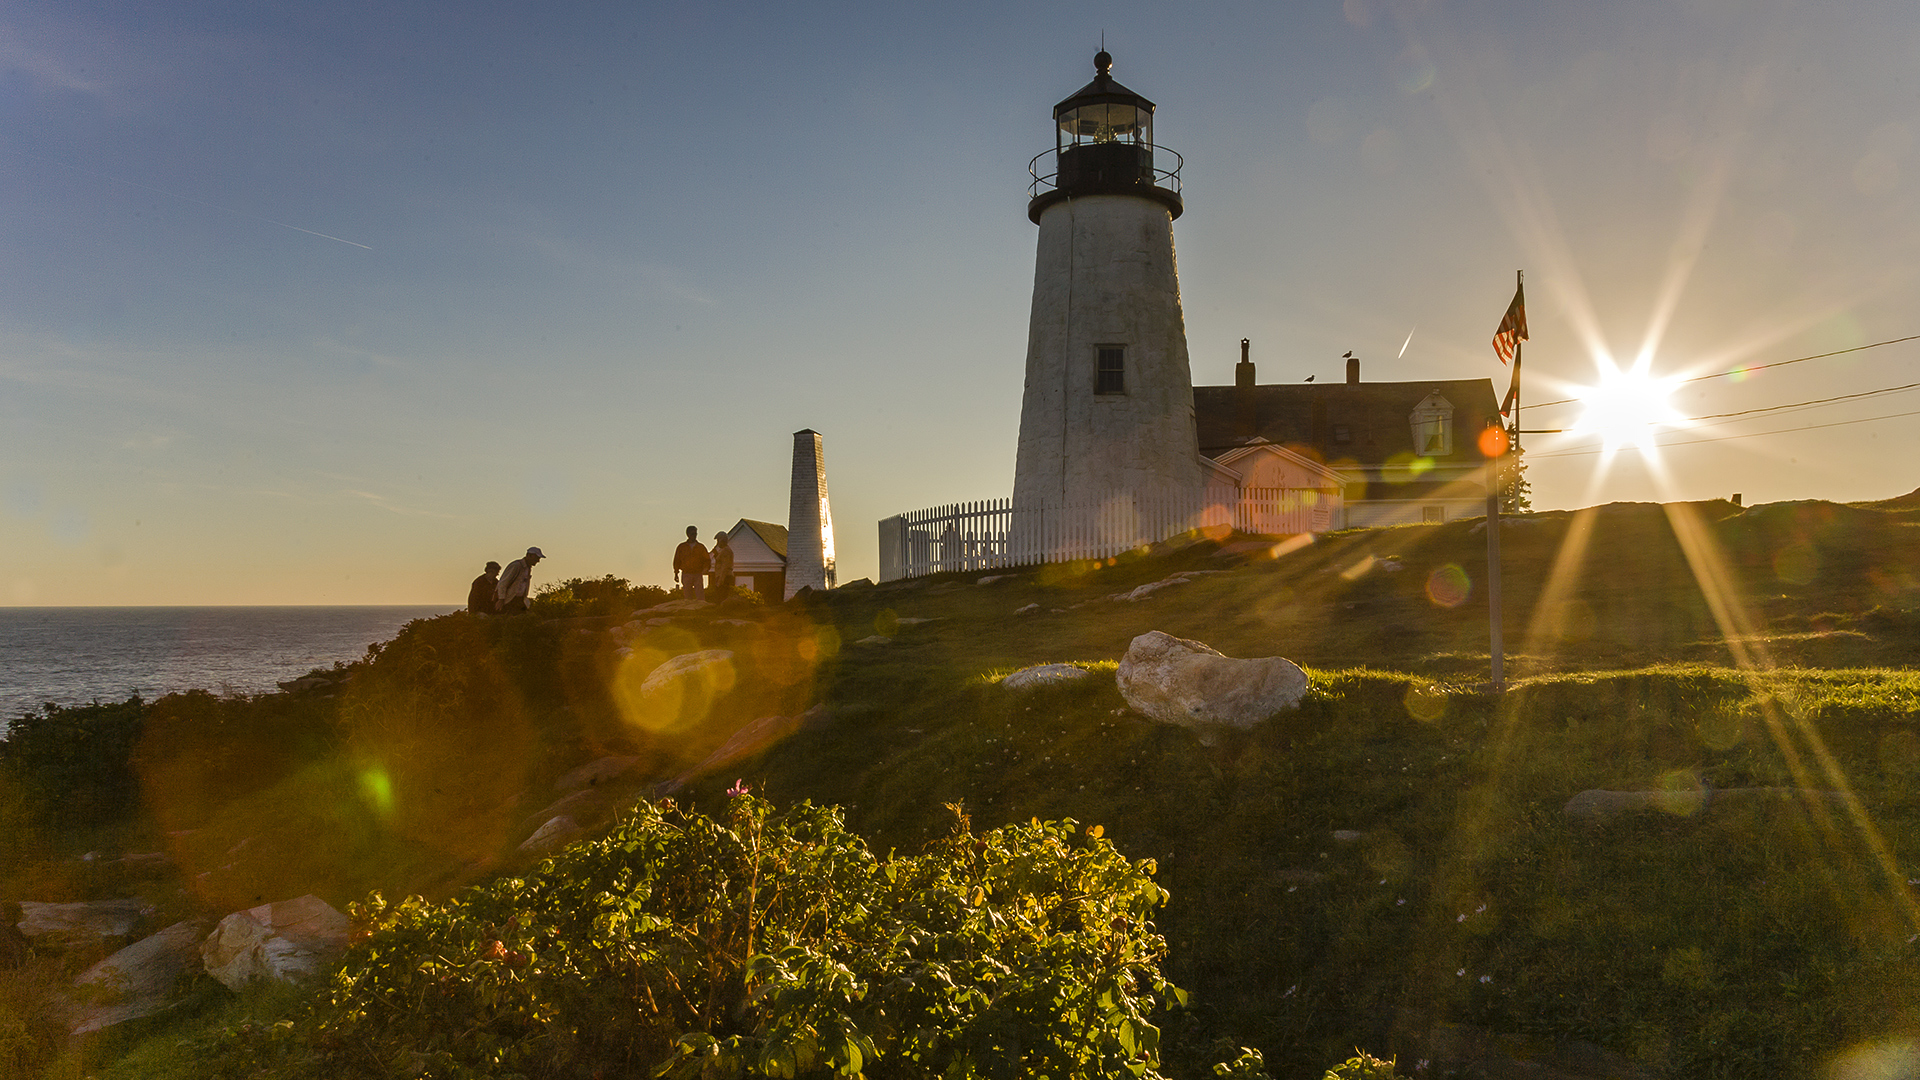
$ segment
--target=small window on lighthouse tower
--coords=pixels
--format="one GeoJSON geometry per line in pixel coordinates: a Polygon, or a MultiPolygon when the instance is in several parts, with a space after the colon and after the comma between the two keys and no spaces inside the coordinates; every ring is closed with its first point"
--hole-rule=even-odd
{"type": "Polygon", "coordinates": [[[1123,346],[1097,346],[1097,373],[1095,393],[1103,395],[1126,393],[1124,365],[1125,351],[1123,346]]]}

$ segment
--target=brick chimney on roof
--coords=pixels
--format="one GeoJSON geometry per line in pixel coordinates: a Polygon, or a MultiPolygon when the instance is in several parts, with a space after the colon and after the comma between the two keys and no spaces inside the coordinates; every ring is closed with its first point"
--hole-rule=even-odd
{"type": "Polygon", "coordinates": [[[1258,427],[1256,415],[1255,388],[1255,365],[1250,359],[1250,339],[1243,338],[1241,342],[1241,358],[1235,368],[1235,435],[1244,440],[1256,436],[1258,427]]]}
{"type": "Polygon", "coordinates": [[[1360,375],[1360,359],[1349,352],[1346,357],[1346,384],[1351,385],[1357,385],[1361,382],[1360,375]]]}

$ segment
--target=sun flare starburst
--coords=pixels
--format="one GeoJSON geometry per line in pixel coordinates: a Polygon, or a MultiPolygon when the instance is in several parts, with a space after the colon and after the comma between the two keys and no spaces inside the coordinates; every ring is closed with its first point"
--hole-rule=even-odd
{"type": "Polygon", "coordinates": [[[1657,378],[1638,368],[1626,371],[1613,370],[1603,373],[1598,384],[1575,393],[1581,411],[1570,433],[1598,436],[1609,451],[1628,446],[1651,449],[1655,435],[1661,430],[1680,426],[1684,423],[1669,401],[1679,382],[1672,378],[1657,378]]]}

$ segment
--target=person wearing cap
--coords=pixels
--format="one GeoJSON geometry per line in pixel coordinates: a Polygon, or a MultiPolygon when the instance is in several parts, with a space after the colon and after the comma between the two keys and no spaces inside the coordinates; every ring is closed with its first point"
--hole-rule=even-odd
{"type": "Polygon", "coordinates": [[[685,598],[697,600],[703,599],[703,576],[711,567],[708,549],[697,541],[697,526],[690,525],[685,528],[687,540],[676,548],[673,563],[676,580],[682,585],[685,598]]]}
{"type": "Polygon", "coordinates": [[[496,609],[496,591],[501,565],[494,561],[487,561],[484,572],[472,582],[467,603],[467,611],[477,614],[493,614],[496,609]]]}
{"type": "Polygon", "coordinates": [[[723,600],[731,594],[734,586],[734,554],[730,546],[730,536],[725,530],[715,532],[714,545],[711,552],[711,575],[710,584],[716,596],[716,601],[723,600]]]}
{"type": "Polygon", "coordinates": [[[511,614],[527,611],[531,570],[544,556],[539,547],[530,547],[523,558],[510,562],[502,574],[496,589],[497,606],[500,613],[511,614]]]}

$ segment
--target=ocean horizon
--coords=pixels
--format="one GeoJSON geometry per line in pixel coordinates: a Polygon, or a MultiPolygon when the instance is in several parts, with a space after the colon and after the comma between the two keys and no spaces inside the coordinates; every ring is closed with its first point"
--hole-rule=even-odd
{"type": "Polygon", "coordinates": [[[277,683],[362,658],[369,645],[390,640],[407,622],[459,610],[457,605],[338,605],[0,607],[0,723],[7,723],[46,704],[69,705],[118,701],[137,695],[149,700],[165,694],[197,689],[224,694],[256,694],[277,690],[277,683]]]}

